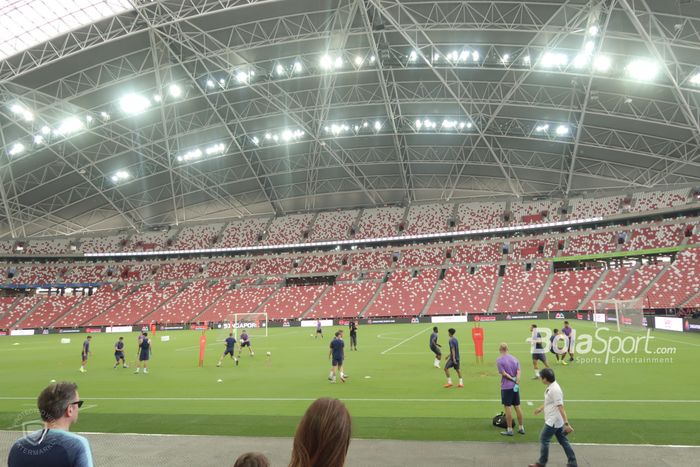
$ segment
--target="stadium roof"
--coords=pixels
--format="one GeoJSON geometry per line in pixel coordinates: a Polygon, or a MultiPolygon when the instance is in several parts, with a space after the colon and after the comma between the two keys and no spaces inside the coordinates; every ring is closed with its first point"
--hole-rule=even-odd
{"type": "Polygon", "coordinates": [[[575,0],[503,1],[329,0],[322,2],[291,0],[80,0],[67,9],[62,1],[16,0],[2,8],[0,79],[0,232],[4,237],[67,234],[125,227],[136,228],[251,215],[432,201],[516,197],[566,197],[700,185],[700,5],[694,0],[575,0]]]}

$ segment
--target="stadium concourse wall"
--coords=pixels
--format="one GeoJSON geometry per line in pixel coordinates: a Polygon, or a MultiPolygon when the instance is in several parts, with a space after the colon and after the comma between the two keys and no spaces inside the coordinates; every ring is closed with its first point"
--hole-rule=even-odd
{"type": "MultiPolygon", "coordinates": [[[[467,323],[476,324],[501,321],[508,321],[566,320],[593,321],[592,311],[573,311],[567,312],[498,313],[470,314],[446,316],[426,316],[407,318],[361,318],[357,320],[360,325],[397,324],[450,324],[455,325],[467,323]]],[[[0,330],[0,336],[64,335],[79,334],[122,333],[152,331],[152,326],[87,326],[71,328],[42,328],[7,330],[0,330]]],[[[700,318],[682,318],[657,314],[645,314],[644,323],[647,328],[671,331],[700,333],[700,318]]],[[[191,330],[198,331],[208,331],[226,329],[224,323],[195,324],[184,323],[180,324],[155,325],[158,332],[167,332],[191,330]]],[[[267,322],[269,328],[311,327],[316,325],[316,320],[280,320],[267,322]]],[[[323,325],[327,327],[346,327],[350,323],[350,319],[335,319],[331,320],[323,319],[323,325]]],[[[615,323],[615,318],[608,317],[608,322],[615,323]]],[[[247,323],[247,327],[258,327],[253,323],[247,323]]]]}

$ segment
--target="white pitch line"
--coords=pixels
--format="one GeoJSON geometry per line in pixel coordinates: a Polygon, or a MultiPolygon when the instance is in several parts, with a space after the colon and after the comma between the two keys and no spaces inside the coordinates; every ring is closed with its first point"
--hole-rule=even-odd
{"type": "Polygon", "coordinates": [[[426,331],[432,329],[428,327],[411,336],[405,339],[393,346],[380,353],[382,355],[383,355],[390,351],[394,349],[423,333],[426,331]]]}
{"type": "MultiPolygon", "coordinates": [[[[269,398],[259,397],[205,397],[201,398],[191,397],[166,397],[162,398],[154,397],[90,397],[89,400],[102,401],[188,401],[201,402],[234,401],[283,402],[304,402],[317,400],[314,398],[277,398],[273,397],[269,398]]],[[[398,403],[411,402],[452,402],[473,403],[500,402],[502,399],[466,399],[412,398],[401,399],[389,398],[344,398],[343,401],[360,402],[379,402],[383,403],[390,402],[398,403]]],[[[626,400],[567,399],[566,403],[643,403],[647,404],[651,403],[668,404],[685,403],[700,404],[700,400],[666,400],[662,399],[626,400]]],[[[0,397],[0,400],[35,400],[37,397],[0,397]]]]}

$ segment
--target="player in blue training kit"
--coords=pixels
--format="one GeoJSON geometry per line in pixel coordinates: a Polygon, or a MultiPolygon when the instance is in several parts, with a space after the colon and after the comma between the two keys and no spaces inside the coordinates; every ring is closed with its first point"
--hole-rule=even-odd
{"type": "Polygon", "coordinates": [[[347,376],[343,373],[344,351],[343,331],[337,331],[335,334],[335,338],[330,342],[329,358],[332,358],[332,367],[328,378],[332,383],[336,383],[336,376],[339,372],[341,381],[345,383],[347,376]]]}
{"type": "Polygon", "coordinates": [[[135,374],[139,374],[141,364],[143,364],[144,374],[147,374],[148,372],[147,366],[152,352],[152,344],[148,336],[147,332],[143,332],[141,342],[139,346],[139,360],[136,367],[135,374]]]}
{"type": "Polygon", "coordinates": [[[438,327],[433,327],[433,332],[430,337],[429,346],[431,351],[435,354],[434,367],[436,368],[440,368],[440,364],[442,356],[441,351],[441,346],[437,343],[438,339],[438,327]]]}
{"type": "Polygon", "coordinates": [[[225,350],[223,354],[217,364],[217,367],[220,367],[224,358],[228,355],[234,360],[236,365],[238,365],[238,359],[234,355],[236,340],[233,333],[230,333],[229,337],[225,341],[225,350]]]}
{"type": "Polygon", "coordinates": [[[92,337],[89,334],[83,344],[82,350],[81,357],[82,362],[79,371],[84,373],[88,370],[84,369],[90,354],[90,345],[92,337]]]}
{"type": "Polygon", "coordinates": [[[456,330],[452,328],[448,329],[450,354],[447,358],[444,370],[447,377],[447,382],[444,386],[445,388],[449,388],[453,386],[452,380],[449,372],[450,368],[454,368],[456,370],[459,380],[458,388],[464,388],[462,374],[460,368],[460,360],[459,345],[457,340],[454,336],[456,330]]]}
{"type": "Polygon", "coordinates": [[[121,360],[123,368],[129,368],[125,361],[124,350],[124,338],[120,336],[118,340],[115,344],[115,356],[116,362],[113,368],[117,369],[121,360]]]}
{"type": "Polygon", "coordinates": [[[243,331],[243,332],[240,337],[241,339],[239,346],[239,351],[238,358],[240,359],[241,354],[244,347],[247,347],[250,353],[250,357],[254,356],[254,352],[252,348],[250,338],[246,331],[243,331]]]}

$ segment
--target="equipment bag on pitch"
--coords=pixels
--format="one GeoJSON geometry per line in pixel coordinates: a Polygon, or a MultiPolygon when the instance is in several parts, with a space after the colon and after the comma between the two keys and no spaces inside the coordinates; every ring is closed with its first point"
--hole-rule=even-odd
{"type": "Polygon", "coordinates": [[[494,426],[502,428],[507,428],[507,421],[506,416],[504,412],[502,412],[493,417],[493,418],[492,422],[494,426]]]}

